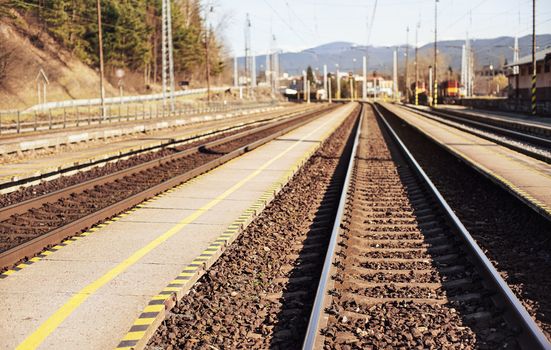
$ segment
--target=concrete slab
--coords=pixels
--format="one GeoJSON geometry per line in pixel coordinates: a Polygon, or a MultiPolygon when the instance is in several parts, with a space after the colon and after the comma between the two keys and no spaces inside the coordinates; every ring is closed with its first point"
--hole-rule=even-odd
{"type": "Polygon", "coordinates": [[[384,106],[395,113],[402,119],[445,147],[453,153],[465,160],[486,176],[506,189],[540,213],[551,219],[551,165],[476,136],[389,104],[384,106]]]}
{"type": "Polygon", "coordinates": [[[25,348],[58,349],[104,349],[116,347],[151,298],[162,290],[188,265],[204,253],[232,223],[238,221],[245,210],[264,198],[299,161],[312,152],[322,139],[338,126],[353,109],[355,105],[346,105],[286,135],[284,140],[275,140],[249,153],[147,203],[71,244],[0,281],[0,332],[11,337],[0,337],[0,348],[13,348],[19,345],[25,348]],[[316,142],[301,142],[302,138],[316,142]]]}

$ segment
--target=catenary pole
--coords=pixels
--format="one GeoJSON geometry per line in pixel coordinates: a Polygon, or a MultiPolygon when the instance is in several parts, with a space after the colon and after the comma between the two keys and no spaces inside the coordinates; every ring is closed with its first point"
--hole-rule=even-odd
{"type": "Polygon", "coordinates": [[[97,0],[97,8],[98,30],[99,49],[100,71],[100,85],[101,107],[102,120],[106,118],[105,98],[104,77],[104,69],[103,46],[102,26],[101,13],[101,4],[100,0],[97,0]]]}
{"type": "Polygon", "coordinates": [[[435,0],[435,31],[434,52],[434,78],[433,99],[433,104],[431,104],[435,107],[437,106],[438,88],[437,89],[438,84],[437,73],[437,24],[437,13],[438,15],[437,6],[439,0],[435,0]]]}
{"type": "Polygon", "coordinates": [[[405,86],[404,93],[406,100],[407,103],[409,103],[409,92],[410,88],[409,83],[409,76],[408,72],[409,60],[409,30],[410,32],[409,26],[407,26],[406,31],[406,40],[405,61],[405,86]]]}
{"type": "Polygon", "coordinates": [[[536,0],[533,0],[532,3],[533,16],[532,17],[532,75],[531,98],[531,112],[535,117],[537,110],[536,90],[537,74],[536,50],[536,22],[535,24],[536,16],[536,0]]]}
{"type": "Polygon", "coordinates": [[[171,112],[174,113],[175,111],[175,78],[174,73],[173,50],[173,46],[172,27],[171,4],[171,0],[166,0],[167,27],[167,31],[169,67],[170,91],[171,112]]]}

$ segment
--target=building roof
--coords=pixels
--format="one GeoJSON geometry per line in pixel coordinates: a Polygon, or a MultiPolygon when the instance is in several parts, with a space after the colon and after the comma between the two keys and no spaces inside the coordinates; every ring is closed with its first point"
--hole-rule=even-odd
{"type": "MultiPolygon", "coordinates": [[[[532,63],[532,56],[531,54],[520,58],[519,60],[505,66],[506,67],[511,67],[519,65],[530,64],[532,63]]],[[[547,49],[541,50],[536,52],[536,61],[538,62],[544,60],[544,59],[547,54],[551,54],[551,48],[545,48],[547,49]]]]}

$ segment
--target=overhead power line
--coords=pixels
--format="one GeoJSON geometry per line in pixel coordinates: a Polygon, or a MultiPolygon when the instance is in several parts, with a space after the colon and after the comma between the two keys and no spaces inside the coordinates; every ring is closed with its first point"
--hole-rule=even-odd
{"type": "Polygon", "coordinates": [[[303,43],[308,44],[308,43],[299,33],[292,25],[287,22],[283,16],[266,0],[264,0],[264,2],[280,20],[293,32],[296,37],[300,39],[303,43]]]}

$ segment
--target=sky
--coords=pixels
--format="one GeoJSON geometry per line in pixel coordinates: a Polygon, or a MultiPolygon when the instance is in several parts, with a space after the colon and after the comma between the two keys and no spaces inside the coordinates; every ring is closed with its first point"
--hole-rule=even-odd
{"type": "MultiPolygon", "coordinates": [[[[371,33],[368,40],[368,23],[372,16],[375,0],[201,0],[206,4],[210,4],[213,9],[211,22],[223,36],[232,53],[242,56],[244,52],[244,33],[246,14],[250,15],[252,26],[251,40],[253,53],[258,55],[266,53],[270,48],[271,33],[276,36],[277,48],[286,51],[297,51],[336,41],[346,41],[364,45],[368,43],[377,46],[402,45],[406,43],[408,25],[410,46],[414,44],[416,27],[419,22],[418,37],[420,45],[434,41],[434,10],[435,0],[378,0],[371,33]]],[[[532,0],[438,0],[438,40],[457,39],[464,39],[468,30],[470,38],[488,38],[531,34],[532,8],[532,0]]],[[[551,34],[551,0],[536,0],[536,30],[538,34],[551,34]]]]}

